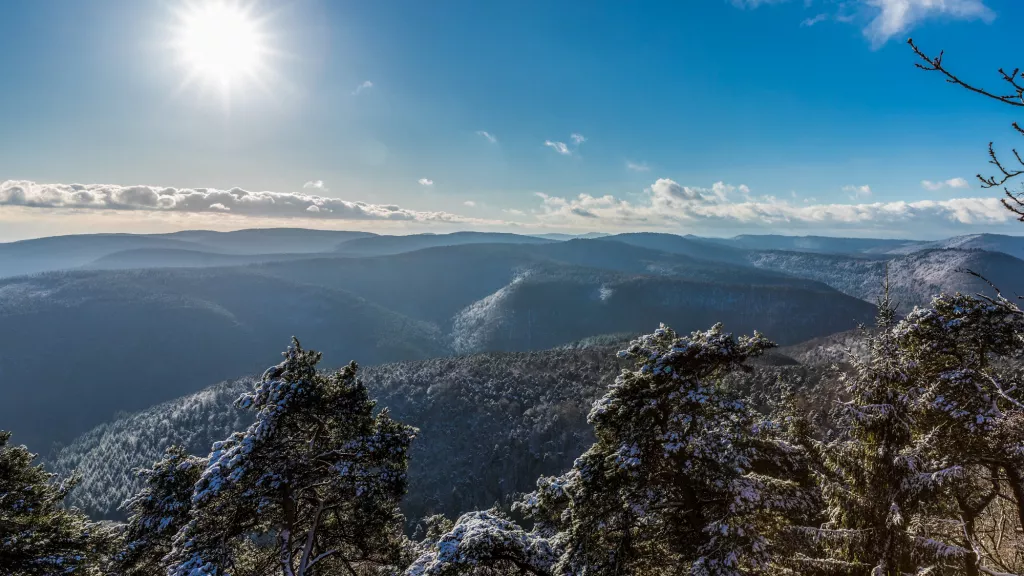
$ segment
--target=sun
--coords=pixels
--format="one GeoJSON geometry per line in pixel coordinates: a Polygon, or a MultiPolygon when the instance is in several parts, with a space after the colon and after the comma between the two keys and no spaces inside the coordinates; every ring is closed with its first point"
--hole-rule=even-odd
{"type": "Polygon", "coordinates": [[[187,73],[187,83],[198,81],[227,93],[233,86],[247,80],[259,80],[259,75],[264,72],[269,51],[261,20],[254,15],[251,8],[236,2],[224,0],[208,0],[200,3],[189,4],[178,13],[179,21],[175,31],[174,46],[187,73]]]}

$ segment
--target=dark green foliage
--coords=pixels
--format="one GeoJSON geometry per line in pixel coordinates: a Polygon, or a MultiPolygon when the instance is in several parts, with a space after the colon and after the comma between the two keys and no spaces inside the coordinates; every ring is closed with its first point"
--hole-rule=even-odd
{"type": "Polygon", "coordinates": [[[912,520],[923,512],[923,505],[942,478],[930,483],[926,472],[927,462],[914,435],[912,412],[917,383],[908,372],[911,368],[901,354],[891,333],[895,315],[887,290],[879,302],[876,324],[880,331],[878,335],[867,335],[868,353],[866,358],[851,357],[852,371],[843,375],[847,399],[832,414],[839,435],[819,445],[823,467],[821,478],[827,522],[814,533],[814,541],[822,547],[821,558],[799,556],[806,572],[877,572],[882,575],[917,572],[935,558],[916,542],[912,520]]]}
{"type": "Polygon", "coordinates": [[[207,463],[206,459],[190,455],[181,447],[171,446],[161,460],[153,464],[152,468],[139,470],[139,475],[145,487],[124,503],[128,518],[122,532],[118,551],[112,558],[116,573],[126,576],[147,576],[166,572],[167,564],[164,558],[171,550],[174,537],[188,521],[192,503],[193,489],[207,463]]]}
{"type": "Polygon", "coordinates": [[[10,446],[11,433],[0,431],[0,573],[22,576],[49,576],[55,574],[97,574],[105,552],[113,537],[104,527],[90,521],[77,510],[63,508],[64,499],[75,484],[74,477],[57,483],[53,474],[48,473],[39,465],[34,465],[35,456],[23,446],[10,446]]]}
{"type": "Polygon", "coordinates": [[[208,464],[194,485],[189,522],[175,536],[169,575],[213,575],[237,573],[239,564],[274,559],[285,576],[306,576],[363,566],[387,566],[402,562],[402,518],[397,505],[405,491],[408,452],[415,430],[390,418],[386,409],[376,413],[354,363],[331,375],[317,371],[321,353],[303,350],[296,340],[286,353],[284,362],[268,370],[252,392],[241,396],[236,404],[256,414],[249,428],[213,445],[208,464]],[[252,544],[264,541],[268,544],[253,550],[252,544]]]}
{"type": "Polygon", "coordinates": [[[774,345],[757,334],[736,340],[717,327],[682,338],[666,327],[637,340],[621,354],[633,361],[637,368],[623,373],[589,414],[598,441],[578,459],[571,470],[560,477],[540,479],[536,493],[523,506],[564,550],[553,571],[559,574],[765,574],[773,567],[776,541],[789,522],[813,513],[814,500],[800,474],[801,450],[785,443],[770,422],[764,421],[724,387],[722,378],[774,345]]]}
{"type": "Polygon", "coordinates": [[[852,355],[844,378],[846,399],[832,414],[833,437],[818,443],[818,472],[826,504],[824,525],[806,530],[813,544],[796,556],[804,574],[870,573],[883,575],[913,573],[978,575],[992,572],[988,565],[1004,568],[1007,555],[1000,542],[1015,523],[1001,521],[984,535],[978,526],[988,521],[989,509],[1008,483],[1013,496],[1003,496],[1019,505],[1021,491],[1014,489],[1018,447],[1024,442],[1019,394],[995,371],[999,359],[1018,354],[1024,324],[1021,311],[1009,301],[956,295],[936,297],[930,308],[916,310],[898,324],[887,289],[880,298],[876,333],[864,335],[866,350],[862,356],[852,355]]]}

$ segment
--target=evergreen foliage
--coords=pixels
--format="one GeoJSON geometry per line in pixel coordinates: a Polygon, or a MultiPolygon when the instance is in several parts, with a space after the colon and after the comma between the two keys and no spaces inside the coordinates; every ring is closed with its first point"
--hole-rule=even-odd
{"type": "Polygon", "coordinates": [[[58,574],[98,574],[112,538],[109,530],[89,520],[77,510],[64,508],[63,501],[77,480],[73,477],[56,483],[53,475],[33,463],[36,457],[23,446],[10,446],[11,433],[0,431],[0,573],[24,576],[48,576],[58,574]]]}
{"type": "Polygon", "coordinates": [[[114,564],[117,571],[125,576],[143,576],[165,572],[167,567],[164,558],[171,550],[174,537],[189,520],[193,488],[207,464],[206,459],[190,455],[182,447],[172,446],[167,451],[163,459],[155,463],[152,468],[139,470],[138,474],[144,483],[144,488],[124,503],[124,507],[130,513],[123,532],[121,548],[114,557],[114,564]]]}
{"type": "Polygon", "coordinates": [[[193,489],[191,518],[175,538],[170,558],[170,576],[226,575],[239,573],[242,561],[254,565],[255,574],[277,566],[285,576],[302,576],[372,566],[389,566],[401,560],[403,518],[398,510],[398,501],[405,492],[407,457],[415,430],[391,419],[386,410],[373,414],[374,404],[360,380],[354,363],[331,375],[316,371],[322,354],[304,350],[294,340],[282,363],[268,370],[252,392],[239,397],[238,406],[255,412],[255,421],[249,428],[215,444],[206,465],[193,489]],[[253,551],[253,542],[273,540],[273,544],[253,551]]]}

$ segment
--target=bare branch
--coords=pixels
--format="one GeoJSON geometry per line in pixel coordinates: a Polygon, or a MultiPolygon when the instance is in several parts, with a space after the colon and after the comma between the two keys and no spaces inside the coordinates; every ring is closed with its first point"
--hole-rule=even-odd
{"type": "Polygon", "coordinates": [[[1003,79],[1013,87],[1014,93],[1005,95],[999,95],[985,89],[974,86],[963,81],[943,66],[944,50],[936,57],[930,57],[920,50],[911,37],[907,42],[916,54],[923,60],[925,64],[918,63],[914,66],[926,71],[937,71],[944,75],[949,83],[953,83],[971,91],[1013,106],[1024,107],[1024,85],[1018,80],[1020,70],[1016,69],[1008,75],[1002,68],[998,70],[1003,79]]]}

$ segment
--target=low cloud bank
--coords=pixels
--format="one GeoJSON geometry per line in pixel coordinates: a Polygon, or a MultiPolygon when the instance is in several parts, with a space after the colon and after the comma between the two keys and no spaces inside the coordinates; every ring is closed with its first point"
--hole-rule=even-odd
{"type": "MultiPolygon", "coordinates": [[[[0,206],[18,206],[32,208],[170,212],[191,213],[229,213],[234,215],[273,218],[286,218],[293,217],[344,220],[373,220],[458,223],[484,223],[480,220],[442,211],[415,211],[388,204],[376,204],[338,199],[307,193],[252,192],[239,188],[224,190],[208,188],[182,188],[143,186],[60,184],[43,184],[27,181],[5,181],[0,184],[0,206]]],[[[306,186],[307,190],[322,190],[322,186],[306,186]]]]}

